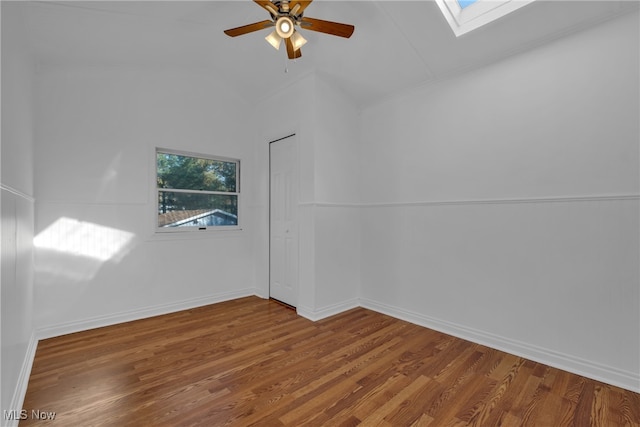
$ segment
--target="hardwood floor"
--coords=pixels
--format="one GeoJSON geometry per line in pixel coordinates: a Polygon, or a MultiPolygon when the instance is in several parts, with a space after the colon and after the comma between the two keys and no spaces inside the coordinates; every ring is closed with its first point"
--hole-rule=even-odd
{"type": "Polygon", "coordinates": [[[29,416],[19,425],[93,426],[324,426],[524,426],[640,426],[640,395],[446,335],[364,309],[357,308],[314,324],[275,302],[250,297],[187,311],[44,340],[39,343],[24,404],[29,416]],[[53,422],[31,418],[31,410],[56,413],[53,422]]]}

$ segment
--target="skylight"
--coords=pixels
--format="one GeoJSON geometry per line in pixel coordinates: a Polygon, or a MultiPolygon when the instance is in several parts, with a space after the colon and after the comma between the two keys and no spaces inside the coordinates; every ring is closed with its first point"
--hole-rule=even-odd
{"type": "Polygon", "coordinates": [[[478,0],[457,0],[458,3],[461,9],[463,9],[472,4],[476,2],[478,0]]]}
{"type": "Polygon", "coordinates": [[[436,0],[437,3],[456,36],[460,36],[468,32],[478,28],[496,20],[534,1],[535,0],[436,0]]]}

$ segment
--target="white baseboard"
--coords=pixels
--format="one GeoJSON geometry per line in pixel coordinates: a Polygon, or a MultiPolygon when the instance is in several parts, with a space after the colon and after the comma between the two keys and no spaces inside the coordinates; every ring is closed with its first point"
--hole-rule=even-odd
{"type": "Polygon", "coordinates": [[[173,303],[149,307],[102,316],[84,319],[77,321],[62,323],[37,329],[37,339],[44,339],[63,335],[117,324],[175,312],[250,296],[257,295],[259,290],[252,288],[248,288],[231,292],[215,294],[203,297],[189,299],[173,303]]]}
{"type": "Polygon", "coordinates": [[[6,420],[4,410],[15,411],[18,413],[23,409],[23,405],[27,390],[31,371],[35,357],[38,342],[36,333],[34,329],[31,335],[24,358],[19,374],[18,379],[9,408],[3,408],[3,412],[1,420],[1,425],[4,427],[18,427],[19,420],[6,420]]]}
{"type": "Polygon", "coordinates": [[[431,329],[469,341],[502,351],[537,362],[635,392],[640,392],[640,374],[622,370],[551,350],[482,331],[433,318],[417,313],[361,297],[360,302],[361,307],[375,311],[431,329]]]}
{"type": "Polygon", "coordinates": [[[270,299],[270,297],[269,292],[263,292],[263,291],[259,289],[255,289],[255,291],[254,295],[260,298],[265,299],[270,299]]]}
{"type": "Polygon", "coordinates": [[[299,306],[296,308],[297,314],[310,320],[314,322],[340,313],[360,306],[359,300],[357,298],[315,310],[304,306],[299,306]]]}

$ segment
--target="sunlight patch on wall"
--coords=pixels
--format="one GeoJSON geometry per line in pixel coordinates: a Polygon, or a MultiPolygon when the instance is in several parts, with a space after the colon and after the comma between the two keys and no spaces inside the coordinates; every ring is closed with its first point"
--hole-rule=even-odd
{"type": "Polygon", "coordinates": [[[38,248],[51,250],[71,255],[88,258],[103,262],[110,260],[119,260],[123,255],[135,236],[133,233],[71,218],[62,217],[40,233],[34,239],[34,245],[38,248]]]}

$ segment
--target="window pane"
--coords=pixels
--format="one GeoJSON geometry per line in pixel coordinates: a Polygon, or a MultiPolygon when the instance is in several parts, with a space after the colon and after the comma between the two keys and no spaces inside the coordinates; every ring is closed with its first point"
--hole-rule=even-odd
{"type": "Polygon", "coordinates": [[[157,152],[157,184],[158,188],[178,189],[208,191],[236,192],[237,162],[216,160],[157,152]]]}
{"type": "Polygon", "coordinates": [[[457,0],[460,7],[461,8],[463,9],[472,4],[476,2],[478,0],[457,0]]]}
{"type": "Polygon", "coordinates": [[[208,194],[158,191],[158,227],[196,227],[217,226],[238,225],[238,195],[214,195],[208,194]]]}

